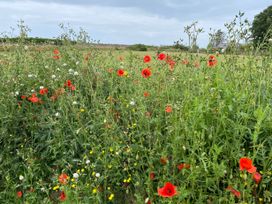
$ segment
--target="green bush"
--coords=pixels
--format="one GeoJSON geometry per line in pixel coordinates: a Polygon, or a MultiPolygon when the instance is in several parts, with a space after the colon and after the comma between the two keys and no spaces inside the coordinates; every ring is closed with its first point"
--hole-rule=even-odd
{"type": "Polygon", "coordinates": [[[132,45],[128,46],[128,49],[134,51],[147,51],[147,46],[143,44],[134,44],[136,45],[132,45]]]}

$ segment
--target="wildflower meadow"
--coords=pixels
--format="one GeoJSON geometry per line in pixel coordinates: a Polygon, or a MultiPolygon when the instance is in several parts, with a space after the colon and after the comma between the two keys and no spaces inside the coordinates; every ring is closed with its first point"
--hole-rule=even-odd
{"type": "Polygon", "coordinates": [[[95,44],[87,46],[69,42],[62,45],[32,45],[21,41],[15,44],[3,44],[0,53],[0,145],[0,203],[18,203],[30,204],[35,203],[100,204],[144,204],[237,203],[272,203],[272,60],[271,43],[264,49],[252,49],[240,54],[233,52],[174,52],[161,49],[157,50],[138,51],[113,49],[101,49],[95,44]]]}

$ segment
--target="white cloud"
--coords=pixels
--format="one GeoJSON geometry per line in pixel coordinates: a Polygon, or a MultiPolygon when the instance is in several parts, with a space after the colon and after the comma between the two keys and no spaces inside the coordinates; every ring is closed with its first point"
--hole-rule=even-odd
{"type": "Polygon", "coordinates": [[[182,37],[186,43],[187,38],[183,32],[184,25],[188,25],[197,20],[199,21],[199,26],[203,27],[206,32],[200,36],[200,46],[206,46],[208,39],[208,32],[210,27],[215,28],[224,28],[224,23],[232,20],[234,16],[240,10],[245,12],[247,17],[252,20],[254,15],[260,12],[267,3],[250,0],[241,1],[231,0],[226,5],[215,0],[162,0],[158,1],[152,0],[140,0],[136,1],[120,0],[109,0],[105,1],[91,0],[87,1],[83,0],[76,1],[62,0],[49,1],[33,0],[0,0],[0,22],[0,31],[8,31],[10,26],[15,27],[17,20],[22,19],[32,28],[31,36],[50,37],[54,37],[59,35],[58,23],[70,23],[73,28],[77,28],[82,27],[89,32],[92,38],[109,43],[128,43],[165,44],[170,44],[182,37]]]}
{"type": "MultiPolygon", "coordinates": [[[[163,37],[163,40],[168,39],[172,41],[177,39],[170,39],[174,37],[173,33],[182,33],[182,23],[174,18],[165,18],[158,15],[152,15],[140,9],[131,7],[129,8],[90,5],[75,5],[52,3],[48,3],[28,1],[5,1],[0,3],[0,8],[3,12],[1,15],[2,18],[17,20],[22,19],[31,26],[42,25],[46,26],[54,24],[57,27],[60,22],[69,22],[72,26],[79,27],[83,27],[92,31],[93,33],[97,31],[102,32],[106,35],[110,31],[110,33],[114,33],[121,38],[124,35],[132,35],[154,40],[154,37],[163,37]]],[[[157,39],[159,45],[161,39],[157,39]]],[[[99,39],[100,35],[95,37],[99,39]]]]}
{"type": "Polygon", "coordinates": [[[195,1],[189,0],[183,0],[182,4],[180,0],[163,0],[164,5],[170,8],[175,9],[185,8],[198,6],[200,4],[200,0],[193,0],[195,1]]]}

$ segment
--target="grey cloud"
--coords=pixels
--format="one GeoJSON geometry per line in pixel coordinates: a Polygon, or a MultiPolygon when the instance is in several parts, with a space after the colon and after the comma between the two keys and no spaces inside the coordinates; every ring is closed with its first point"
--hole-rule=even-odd
{"type": "MultiPolygon", "coordinates": [[[[183,27],[194,21],[198,20],[200,26],[204,27],[205,31],[208,31],[210,27],[217,28],[222,28],[225,22],[230,21],[240,10],[246,12],[246,16],[251,20],[259,12],[271,4],[267,1],[263,0],[258,1],[254,0],[245,0],[241,1],[233,0],[229,0],[224,2],[213,0],[158,0],[102,0],[51,0],[47,1],[37,0],[5,0],[0,2],[0,19],[2,23],[0,25],[0,30],[8,29],[10,25],[14,25],[18,19],[22,18],[33,28],[32,35],[44,36],[49,37],[56,36],[58,32],[58,24],[61,22],[69,22],[76,27],[84,27],[95,38],[105,42],[120,43],[126,43],[141,42],[151,44],[170,44],[181,37],[186,42],[186,37],[183,32],[183,27]]],[[[207,33],[200,36],[200,46],[206,46],[208,39],[207,33]]]]}

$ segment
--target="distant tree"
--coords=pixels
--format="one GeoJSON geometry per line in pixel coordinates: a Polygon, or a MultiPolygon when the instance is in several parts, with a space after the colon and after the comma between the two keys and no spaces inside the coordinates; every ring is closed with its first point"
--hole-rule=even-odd
{"type": "Polygon", "coordinates": [[[188,25],[184,27],[184,31],[188,36],[188,46],[191,47],[191,42],[192,34],[191,29],[192,25],[188,25]]]}
{"type": "Polygon", "coordinates": [[[210,29],[209,38],[209,47],[212,48],[223,48],[225,43],[226,43],[226,36],[225,31],[224,33],[221,29],[215,30],[210,29]]]}
{"type": "Polygon", "coordinates": [[[264,10],[260,13],[254,17],[254,19],[252,27],[253,40],[255,45],[262,42],[268,42],[268,40],[272,38],[272,6],[270,6],[264,10]]]}
{"type": "Polygon", "coordinates": [[[197,27],[198,21],[193,22],[191,25],[189,25],[184,27],[184,31],[188,36],[189,44],[189,48],[193,50],[194,51],[198,48],[197,43],[197,41],[199,34],[204,32],[204,29],[202,28],[197,27]]]}
{"type": "Polygon", "coordinates": [[[226,23],[224,24],[227,30],[227,36],[226,34],[227,39],[228,49],[229,51],[233,51],[235,52],[239,51],[239,48],[242,42],[243,43],[248,44],[250,40],[252,37],[251,29],[251,25],[248,19],[244,18],[244,12],[239,11],[239,12],[235,17],[230,23],[226,23]]]}
{"type": "Polygon", "coordinates": [[[174,41],[174,43],[173,48],[178,49],[183,51],[187,51],[190,49],[182,43],[183,41],[183,39],[178,39],[180,40],[174,41]]]}
{"type": "Polygon", "coordinates": [[[147,51],[147,46],[143,44],[136,44],[128,46],[129,51],[130,50],[137,51],[147,51]]]}
{"type": "Polygon", "coordinates": [[[193,23],[193,30],[192,34],[193,32],[192,39],[192,48],[194,48],[198,49],[197,42],[198,37],[200,33],[204,33],[204,29],[203,28],[199,28],[196,26],[198,22],[196,21],[197,22],[193,23]]]}

